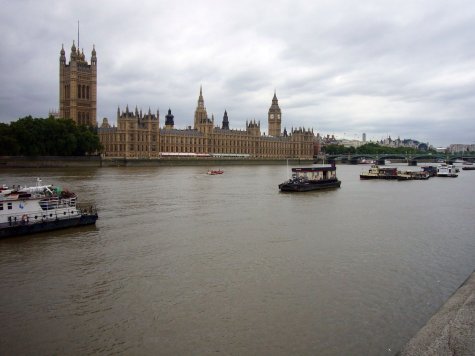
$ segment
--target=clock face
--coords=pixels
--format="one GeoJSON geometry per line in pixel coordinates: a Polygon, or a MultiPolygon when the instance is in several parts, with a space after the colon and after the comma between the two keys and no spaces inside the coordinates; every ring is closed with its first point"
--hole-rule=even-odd
{"type": "Polygon", "coordinates": [[[271,114],[270,117],[272,120],[274,118],[274,114],[271,114]]]}
{"type": "Polygon", "coordinates": [[[280,119],[280,114],[277,114],[277,118],[280,119]]]}

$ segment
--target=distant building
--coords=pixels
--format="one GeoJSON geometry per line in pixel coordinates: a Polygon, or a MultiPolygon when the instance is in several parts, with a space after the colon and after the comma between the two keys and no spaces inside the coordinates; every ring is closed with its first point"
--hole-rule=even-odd
{"type": "Polygon", "coordinates": [[[416,140],[410,139],[400,139],[399,137],[396,139],[392,139],[389,135],[388,137],[379,141],[378,143],[383,146],[396,148],[399,147],[404,147],[418,149],[423,151],[428,149],[430,144],[426,143],[422,143],[416,140]]]}
{"type": "Polygon", "coordinates": [[[362,142],[365,143],[366,143],[366,133],[363,133],[362,136],[362,142]]]}
{"type": "Polygon", "coordinates": [[[50,109],[48,113],[48,117],[52,117],[56,119],[60,118],[59,111],[52,109],[50,109]]]}
{"type": "Polygon", "coordinates": [[[338,144],[339,144],[345,147],[354,147],[356,148],[361,146],[365,143],[362,141],[356,140],[342,139],[340,140],[338,140],[338,144]]]}
{"type": "Polygon", "coordinates": [[[71,50],[69,64],[66,60],[64,45],[61,50],[59,62],[60,66],[59,87],[59,117],[72,119],[76,124],[92,126],[97,126],[96,116],[97,96],[97,61],[96,52],[94,46],[91,55],[91,65],[86,61],[84,52],[76,48],[74,41],[71,50]]]}
{"type": "Polygon", "coordinates": [[[450,153],[469,152],[475,152],[475,144],[451,144],[447,149],[450,153]]]}
{"type": "Polygon", "coordinates": [[[108,127],[104,124],[97,130],[104,149],[105,157],[130,158],[158,158],[164,153],[169,156],[173,154],[179,155],[187,153],[204,154],[243,155],[247,157],[266,158],[296,158],[311,159],[314,154],[314,135],[313,130],[302,128],[294,128],[288,133],[286,129],[281,133],[281,112],[275,92],[268,115],[269,136],[263,135],[260,130],[260,122],[255,120],[247,121],[245,130],[229,129],[229,117],[227,111],[224,112],[223,120],[220,126],[215,124],[214,115],[208,118],[201,87],[194,115],[194,126],[186,129],[174,129],[174,117],[169,108],[164,127],[160,127],[160,119],[159,112],[144,114],[136,108],[134,112],[130,111],[128,105],[123,113],[118,108],[117,115],[117,127],[108,127]]]}

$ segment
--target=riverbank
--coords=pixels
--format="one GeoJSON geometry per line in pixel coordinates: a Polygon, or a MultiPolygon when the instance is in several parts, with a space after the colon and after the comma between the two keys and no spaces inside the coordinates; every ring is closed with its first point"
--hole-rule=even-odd
{"type": "Polygon", "coordinates": [[[17,156],[0,156],[0,169],[13,168],[65,168],[72,167],[70,168],[85,167],[102,167],[102,161],[100,156],[39,156],[35,157],[17,156]]]}
{"type": "Polygon", "coordinates": [[[308,159],[287,159],[239,158],[196,158],[192,157],[176,158],[144,159],[106,158],[98,156],[83,156],[79,157],[73,156],[41,156],[37,157],[11,156],[0,156],[0,169],[11,168],[63,168],[94,167],[136,167],[171,166],[214,166],[237,165],[281,165],[286,164],[293,165],[312,164],[314,160],[308,159]]]}
{"type": "Polygon", "coordinates": [[[409,341],[398,355],[403,356],[430,355],[475,355],[475,271],[467,279],[417,334],[409,341]]]}

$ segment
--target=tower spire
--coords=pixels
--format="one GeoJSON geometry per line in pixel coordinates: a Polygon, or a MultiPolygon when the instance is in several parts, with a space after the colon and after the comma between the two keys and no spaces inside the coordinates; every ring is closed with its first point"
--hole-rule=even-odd
{"type": "Polygon", "coordinates": [[[79,35],[79,19],[78,22],[78,48],[80,48],[79,35]]]}
{"type": "Polygon", "coordinates": [[[200,92],[198,100],[198,107],[203,107],[204,109],[204,101],[202,93],[202,85],[200,85],[200,92]]]}

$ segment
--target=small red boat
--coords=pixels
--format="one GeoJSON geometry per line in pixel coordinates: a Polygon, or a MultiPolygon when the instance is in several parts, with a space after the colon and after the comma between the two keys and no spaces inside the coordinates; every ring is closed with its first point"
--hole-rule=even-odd
{"type": "Polygon", "coordinates": [[[225,171],[218,169],[220,170],[210,170],[206,173],[209,175],[214,175],[223,174],[224,172],[225,171]]]}

